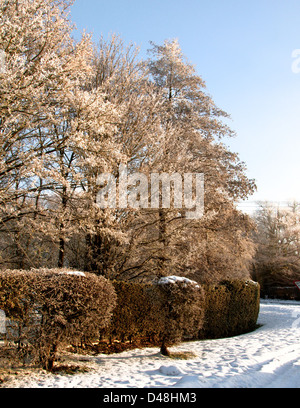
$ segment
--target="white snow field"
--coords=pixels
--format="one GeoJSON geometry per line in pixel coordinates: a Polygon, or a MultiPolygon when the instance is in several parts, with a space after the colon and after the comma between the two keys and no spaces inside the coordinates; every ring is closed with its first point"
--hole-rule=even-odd
{"type": "Polygon", "coordinates": [[[89,368],[87,372],[72,375],[60,374],[50,374],[40,370],[20,370],[18,375],[12,375],[1,386],[7,388],[113,388],[264,388],[300,388],[300,302],[262,300],[258,324],[262,326],[252,333],[231,338],[183,343],[176,347],[171,348],[171,352],[187,352],[195,354],[188,360],[171,359],[160,355],[158,348],[137,349],[119,354],[109,355],[86,356],[70,354],[66,354],[65,359],[70,363],[81,365],[89,368]]]}

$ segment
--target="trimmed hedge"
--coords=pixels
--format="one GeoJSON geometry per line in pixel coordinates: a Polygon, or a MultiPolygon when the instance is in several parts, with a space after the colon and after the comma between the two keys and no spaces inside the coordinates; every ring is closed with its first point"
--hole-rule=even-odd
{"type": "Polygon", "coordinates": [[[205,312],[204,325],[199,334],[199,339],[211,339],[234,336],[246,333],[255,330],[260,308],[260,286],[256,282],[250,281],[224,281],[216,285],[204,285],[205,295],[205,312]]]}
{"type": "Polygon", "coordinates": [[[109,327],[102,331],[102,337],[108,337],[112,340],[127,341],[132,341],[137,338],[148,337],[150,341],[154,342],[159,332],[160,322],[161,306],[158,294],[153,285],[142,284],[138,283],[131,283],[120,281],[112,281],[117,298],[117,303],[109,327]]]}
{"type": "Polygon", "coordinates": [[[108,329],[103,332],[104,336],[121,341],[141,339],[145,338],[154,344],[159,344],[165,339],[169,345],[184,339],[213,339],[238,335],[255,330],[259,313],[260,297],[260,288],[258,284],[252,281],[224,281],[216,285],[203,285],[194,299],[192,294],[186,292],[187,288],[182,287],[173,284],[169,285],[148,285],[137,283],[128,283],[116,281],[112,283],[117,294],[117,306],[114,311],[111,323],[108,329]]]}
{"type": "Polygon", "coordinates": [[[183,338],[194,338],[202,326],[204,313],[204,294],[203,290],[199,285],[189,284],[185,282],[181,282],[162,284],[152,284],[130,283],[115,281],[113,283],[117,297],[117,306],[114,311],[111,323],[108,329],[104,330],[102,334],[111,339],[122,341],[145,338],[150,342],[156,344],[160,343],[164,349],[169,345],[173,344],[183,338]]]}
{"type": "Polygon", "coordinates": [[[175,277],[175,282],[171,276],[171,279],[163,278],[159,281],[158,288],[160,293],[163,310],[164,311],[162,325],[163,330],[161,334],[161,352],[166,355],[170,355],[166,347],[169,346],[184,339],[194,339],[203,325],[204,311],[204,292],[201,286],[195,282],[186,279],[181,281],[175,277]]]}
{"type": "Polygon", "coordinates": [[[58,346],[76,340],[99,339],[99,329],[108,325],[116,302],[116,297],[113,286],[104,278],[92,274],[75,272],[66,270],[45,270],[18,271],[4,271],[0,273],[0,309],[4,310],[11,326],[7,331],[7,340],[18,342],[18,348],[22,355],[26,354],[33,361],[37,360],[45,369],[51,370],[55,360],[58,346]]]}
{"type": "Polygon", "coordinates": [[[179,341],[227,337],[249,332],[255,329],[259,312],[260,288],[258,284],[252,281],[224,281],[216,285],[201,285],[183,278],[162,280],[154,284],[131,283],[119,281],[110,282],[102,277],[87,273],[83,274],[65,270],[34,270],[30,271],[0,271],[0,307],[5,313],[11,325],[7,333],[8,340],[18,342],[18,350],[30,357],[32,361],[38,361],[45,369],[52,370],[58,346],[83,341],[99,340],[99,333],[103,337],[124,342],[144,339],[153,344],[161,346],[162,353],[168,353],[167,347],[179,341]]]}

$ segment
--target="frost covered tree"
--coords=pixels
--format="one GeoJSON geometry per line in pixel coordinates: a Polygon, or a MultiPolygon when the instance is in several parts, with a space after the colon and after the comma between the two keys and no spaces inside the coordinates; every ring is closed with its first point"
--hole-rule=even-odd
{"type": "MultiPolygon", "coordinates": [[[[161,132],[156,142],[157,149],[152,156],[148,172],[167,173],[168,174],[203,173],[205,177],[205,216],[195,222],[185,218],[186,211],[173,208],[147,211],[142,211],[133,225],[132,250],[134,254],[126,265],[125,272],[134,273],[136,268],[140,271],[154,273],[159,276],[176,271],[182,273],[198,273],[206,274],[208,269],[213,276],[212,269],[223,263],[212,261],[225,246],[233,259],[238,255],[240,260],[245,259],[245,265],[239,265],[236,261],[237,274],[248,273],[248,261],[253,254],[251,250],[245,251],[246,246],[251,247],[249,234],[251,229],[249,220],[233,208],[236,201],[251,194],[255,188],[254,182],[246,177],[244,164],[240,162],[238,156],[230,151],[219,139],[234,135],[231,130],[223,121],[229,116],[217,107],[206,91],[202,78],[196,74],[195,68],[185,59],[177,40],[167,41],[161,46],[152,44],[151,52],[152,56],[148,63],[150,79],[157,88],[162,102],[159,113],[161,132]],[[191,254],[197,257],[190,264],[191,254]],[[208,236],[213,237],[214,246],[208,236]],[[227,224],[224,219],[231,220],[227,224]],[[208,250],[211,255],[209,260],[208,250]]],[[[223,265],[229,260],[224,256],[223,265]]]]}
{"type": "MultiPolygon", "coordinates": [[[[34,257],[28,255],[28,250],[18,237],[25,231],[19,225],[27,224],[27,240],[32,240],[36,249],[39,243],[46,240],[58,247],[58,265],[63,266],[64,262],[65,244],[75,231],[88,228],[92,212],[99,211],[95,204],[95,189],[97,174],[102,171],[109,171],[119,152],[118,147],[111,136],[115,130],[117,111],[106,99],[101,89],[87,90],[86,86],[93,71],[91,61],[93,50],[90,39],[85,35],[77,44],[71,37],[73,27],[68,18],[69,8],[72,2],[59,0],[23,0],[16,2],[9,2],[2,0],[0,4],[1,17],[0,22],[0,48],[5,54],[5,70],[1,71],[0,125],[1,141],[0,164],[1,225],[19,251],[21,258],[27,257],[26,266],[39,266],[35,264],[28,264],[34,257]],[[28,236],[30,229],[34,235],[28,236]]],[[[18,266],[24,267],[23,259],[18,266]]],[[[39,257],[36,262],[42,262],[39,257]]]]}
{"type": "Polygon", "coordinates": [[[257,248],[255,259],[254,277],[259,281],[264,290],[271,286],[292,286],[294,280],[300,279],[300,207],[299,203],[291,203],[285,208],[280,208],[267,202],[261,204],[254,217],[257,225],[257,230],[255,234],[255,241],[257,248]]]}
{"type": "Polygon", "coordinates": [[[24,0],[13,2],[2,0],[0,4],[1,15],[0,24],[0,48],[4,52],[5,68],[1,74],[0,126],[1,136],[1,196],[3,205],[13,197],[18,198],[22,195],[23,190],[35,192],[39,189],[35,183],[35,169],[40,166],[42,157],[56,148],[55,141],[45,136],[41,137],[43,130],[56,121],[57,117],[63,114],[62,109],[63,105],[70,106],[69,97],[86,71],[86,63],[87,39],[75,45],[70,36],[71,32],[71,26],[68,22],[66,13],[68,2],[64,1],[34,1],[24,0]]]}
{"type": "Polygon", "coordinates": [[[67,20],[67,11],[70,3],[66,1],[33,1],[25,0],[9,2],[0,0],[0,48],[4,55],[5,67],[0,74],[0,123],[1,145],[0,159],[1,227],[12,239],[24,259],[25,251],[20,240],[15,240],[23,231],[20,225],[26,216],[33,220],[37,218],[42,193],[53,190],[53,186],[42,173],[44,170],[43,165],[58,147],[55,140],[45,135],[45,129],[54,124],[62,112],[62,106],[69,106],[68,96],[77,85],[79,79],[86,70],[85,56],[87,43],[86,39],[76,46],[70,38],[71,26],[67,20]]]}
{"type": "MultiPolygon", "coordinates": [[[[109,138],[115,142],[116,149],[119,153],[109,171],[118,183],[120,179],[119,169],[120,164],[126,166],[129,174],[144,171],[144,168],[157,149],[156,140],[160,130],[159,126],[158,113],[161,108],[161,102],[158,97],[156,88],[148,81],[146,66],[143,61],[138,60],[138,49],[132,44],[125,46],[120,36],[113,35],[107,42],[102,37],[94,47],[92,62],[93,75],[87,86],[88,90],[93,92],[101,90],[105,95],[105,99],[110,105],[118,107],[118,116],[114,122],[116,132],[109,138]]],[[[86,258],[90,268],[95,269],[97,263],[101,271],[106,270],[106,275],[118,271],[124,263],[124,256],[127,252],[127,243],[131,240],[128,231],[136,215],[136,210],[118,205],[117,208],[106,208],[105,213],[107,217],[104,223],[100,224],[97,218],[94,225],[99,224],[93,234],[87,234],[88,248],[86,258]]]]}
{"type": "MultiPolygon", "coordinates": [[[[248,245],[249,224],[234,208],[235,201],[248,196],[254,190],[254,183],[245,176],[245,169],[235,153],[230,152],[220,139],[233,133],[223,121],[228,115],[216,107],[210,96],[205,91],[205,84],[182,54],[177,41],[166,41],[162,47],[153,44],[151,61],[140,61],[137,49],[134,45],[125,46],[119,37],[113,36],[107,42],[103,38],[95,45],[86,34],[78,43],[71,38],[72,26],[68,16],[72,1],[54,0],[22,0],[15,2],[0,1],[0,48],[4,63],[0,71],[0,130],[1,140],[0,163],[0,243],[3,265],[21,268],[44,266],[70,266],[124,279],[152,276],[161,276],[175,270],[181,273],[193,273],[201,269],[205,258],[207,270],[224,264],[225,259],[234,259],[234,253],[247,262],[250,255],[243,252],[248,245]],[[120,164],[127,166],[128,176],[138,172],[149,180],[152,174],[201,173],[205,175],[205,216],[200,220],[186,220],[186,209],[178,209],[172,201],[170,208],[140,208],[121,206],[114,208],[101,208],[97,200],[99,191],[105,186],[99,183],[99,175],[110,173],[119,185],[122,176],[119,172],[120,164]],[[221,251],[227,254],[223,263],[215,255],[221,251]]],[[[126,200],[137,186],[129,184],[126,200]]],[[[157,192],[148,191],[149,203],[157,192]]]]}

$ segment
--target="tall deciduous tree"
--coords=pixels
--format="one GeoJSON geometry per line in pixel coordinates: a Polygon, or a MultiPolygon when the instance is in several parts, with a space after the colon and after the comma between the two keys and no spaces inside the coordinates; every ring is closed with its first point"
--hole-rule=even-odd
{"type": "MultiPolygon", "coordinates": [[[[120,37],[114,35],[106,42],[102,37],[95,47],[92,63],[93,75],[87,89],[91,91],[100,90],[106,95],[106,102],[118,107],[119,116],[115,122],[115,132],[112,138],[117,145],[120,153],[109,170],[119,185],[121,174],[119,174],[120,164],[126,166],[129,175],[135,172],[143,171],[157,150],[157,139],[161,131],[158,114],[162,107],[162,102],[154,85],[150,83],[146,64],[138,59],[138,49],[133,45],[125,46],[120,37]]],[[[130,239],[129,231],[137,215],[135,210],[127,207],[127,198],[125,193],[126,206],[119,205],[114,209],[106,209],[104,213],[109,214],[109,224],[99,224],[97,219],[93,220],[98,227],[93,233],[87,235],[87,254],[86,258],[90,268],[95,269],[97,263],[100,270],[106,274],[111,274],[113,270],[117,271],[124,264],[130,239]],[[112,231],[109,237],[106,230],[112,231]]]]}
{"type": "Polygon", "coordinates": [[[299,203],[293,203],[285,208],[280,208],[267,202],[260,204],[260,207],[254,216],[257,225],[257,229],[254,238],[257,248],[255,259],[254,277],[259,281],[263,289],[266,290],[270,287],[275,286],[292,286],[294,280],[300,279],[300,207],[299,203]]]}
{"type": "MultiPolygon", "coordinates": [[[[66,239],[81,228],[88,229],[91,211],[99,211],[95,204],[95,189],[97,174],[101,171],[108,171],[118,155],[120,150],[112,137],[118,113],[114,106],[106,100],[102,90],[86,90],[86,86],[92,73],[91,59],[93,50],[90,39],[85,35],[80,42],[75,43],[71,36],[73,27],[68,19],[68,14],[71,1],[57,0],[24,0],[8,2],[0,0],[1,17],[0,22],[0,48],[5,54],[5,68],[0,75],[0,130],[1,140],[0,163],[0,198],[1,226],[11,235],[11,227],[7,228],[8,222],[14,222],[13,227],[18,233],[15,237],[19,237],[18,223],[24,222],[25,216],[30,224],[36,224],[32,231],[39,232],[58,246],[58,265],[63,266],[66,239]]],[[[22,246],[19,238],[15,245],[22,246]]],[[[25,249],[21,247],[21,251],[24,255],[25,249]]]]}
{"type": "MultiPolygon", "coordinates": [[[[222,121],[229,116],[217,107],[205,90],[205,84],[184,57],[177,41],[166,41],[161,47],[153,44],[151,61],[138,61],[138,50],[132,45],[125,47],[121,39],[115,36],[94,46],[87,35],[76,44],[71,38],[72,26],[68,18],[71,1],[57,0],[22,0],[9,2],[0,0],[0,49],[5,57],[4,69],[0,69],[0,195],[1,247],[7,263],[16,267],[69,265],[124,278],[153,275],[160,276],[176,269],[182,274],[198,272],[200,262],[206,259],[207,271],[225,264],[215,256],[219,249],[226,252],[227,259],[233,260],[233,253],[240,257],[248,243],[249,224],[234,208],[235,201],[250,194],[254,188],[254,183],[246,177],[243,163],[219,141],[223,136],[231,136],[233,131],[222,121]],[[205,175],[205,216],[199,220],[185,219],[186,209],[178,209],[171,199],[171,208],[99,208],[97,199],[100,188],[99,175],[110,172],[120,184],[119,164],[127,165],[128,176],[140,171],[149,182],[152,174],[201,173],[205,175]]],[[[157,191],[148,190],[149,207],[157,191]]],[[[129,193],[137,186],[127,185],[129,193]]]]}
{"type": "MultiPolygon", "coordinates": [[[[193,273],[213,275],[225,264],[231,252],[231,261],[237,255],[239,260],[244,259],[246,265],[239,265],[236,261],[237,274],[248,274],[248,262],[253,253],[249,235],[251,228],[249,219],[238,212],[234,207],[235,202],[246,197],[255,190],[255,183],[246,177],[244,165],[235,153],[230,152],[220,139],[235,134],[223,121],[229,116],[217,107],[205,90],[205,83],[196,73],[194,67],[185,59],[177,40],[167,41],[161,46],[153,44],[151,51],[152,57],[148,62],[150,77],[160,93],[162,100],[162,107],[158,113],[162,129],[161,136],[157,141],[157,149],[152,157],[148,172],[167,173],[171,174],[202,173],[205,178],[205,189],[204,193],[205,213],[201,219],[193,221],[185,219],[185,210],[159,208],[157,211],[144,211],[133,229],[135,238],[132,247],[138,256],[135,265],[140,269],[161,275],[174,272],[174,268],[181,273],[193,273]],[[226,247],[227,254],[221,263],[218,252],[226,247]],[[234,246],[234,250],[230,250],[230,246],[234,246]],[[248,245],[249,251],[244,250],[248,245]],[[229,223],[223,222],[225,218],[229,223]]],[[[134,271],[134,255],[130,260],[127,271],[134,271]]]]}

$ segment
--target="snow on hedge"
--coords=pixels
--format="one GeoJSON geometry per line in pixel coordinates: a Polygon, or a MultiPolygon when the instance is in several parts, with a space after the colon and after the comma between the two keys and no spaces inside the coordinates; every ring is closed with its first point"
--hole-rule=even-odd
{"type": "Polygon", "coordinates": [[[85,277],[86,276],[85,273],[78,271],[62,271],[64,272],[60,272],[60,274],[64,274],[77,276],[81,276],[85,277]]]}
{"type": "Polygon", "coordinates": [[[246,286],[251,285],[258,286],[259,285],[258,282],[256,282],[252,280],[248,280],[246,281],[245,282],[246,286]]]}
{"type": "Polygon", "coordinates": [[[196,282],[184,277],[174,276],[170,276],[168,277],[163,277],[159,279],[158,284],[160,285],[167,284],[184,283],[187,285],[194,285],[199,288],[199,284],[196,282]]]}

